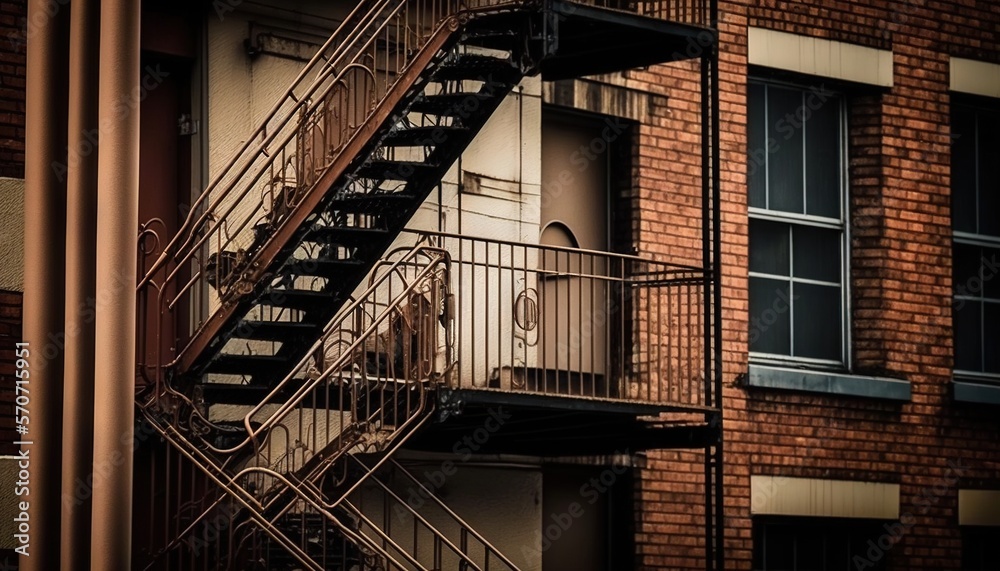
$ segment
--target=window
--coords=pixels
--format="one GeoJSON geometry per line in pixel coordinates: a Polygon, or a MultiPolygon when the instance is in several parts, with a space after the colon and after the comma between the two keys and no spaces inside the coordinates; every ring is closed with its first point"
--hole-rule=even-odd
{"type": "Polygon", "coordinates": [[[850,520],[823,518],[772,517],[763,519],[755,518],[753,528],[754,545],[753,550],[753,570],[758,571],[853,571],[857,569],[876,571],[887,569],[888,551],[880,549],[876,554],[869,542],[877,546],[880,539],[887,533],[881,522],[869,520],[850,520]]]}
{"type": "Polygon", "coordinates": [[[750,350],[758,360],[796,361],[843,366],[847,364],[847,337],[845,195],[845,105],[842,97],[821,87],[803,88],[751,80],[748,87],[748,164],[750,221],[749,234],[750,264],[750,350]]]}
{"type": "Polygon", "coordinates": [[[952,116],[952,205],[954,240],[953,258],[955,371],[970,376],[1000,376],[1000,263],[1000,113],[970,106],[954,105],[952,116]]]}
{"type": "Polygon", "coordinates": [[[963,527],[961,532],[962,536],[962,571],[995,571],[997,559],[997,546],[1000,542],[1000,527],[981,526],[983,527],[963,527]]]}

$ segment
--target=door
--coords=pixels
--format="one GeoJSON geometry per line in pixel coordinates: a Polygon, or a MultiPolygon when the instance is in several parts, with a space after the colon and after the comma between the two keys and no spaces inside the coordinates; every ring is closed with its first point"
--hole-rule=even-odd
{"type": "Polygon", "coordinates": [[[595,396],[604,394],[609,361],[608,330],[608,283],[599,277],[607,274],[607,260],[599,254],[571,252],[561,248],[609,251],[609,144],[603,122],[582,114],[546,111],[542,123],[542,175],[543,185],[540,214],[540,243],[548,247],[540,258],[539,297],[541,324],[538,352],[544,373],[545,391],[595,396]]]}

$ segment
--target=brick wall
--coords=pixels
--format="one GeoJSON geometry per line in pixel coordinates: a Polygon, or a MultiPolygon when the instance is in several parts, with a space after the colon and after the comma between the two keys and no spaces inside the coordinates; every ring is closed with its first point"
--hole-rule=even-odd
{"type": "Polygon", "coordinates": [[[14,425],[14,389],[16,380],[15,373],[15,344],[21,341],[22,329],[22,294],[17,292],[0,291],[0,455],[16,454],[16,447],[12,444],[17,438],[13,431],[14,425]]]}
{"type": "Polygon", "coordinates": [[[26,15],[27,0],[6,0],[0,4],[0,177],[24,178],[24,153],[25,119],[24,115],[25,63],[24,22],[26,15]]]}
{"type": "MultiPolygon", "coordinates": [[[[953,404],[948,392],[952,362],[951,305],[951,256],[948,56],[956,56],[996,62],[1000,59],[1000,5],[982,2],[737,0],[721,2],[721,130],[723,262],[724,374],[725,385],[727,569],[751,569],[750,474],[758,474],[900,483],[900,510],[916,514],[918,522],[890,552],[891,570],[958,569],[961,554],[956,517],[958,487],[1000,487],[1000,430],[993,410],[953,404]],[[853,355],[855,370],[909,379],[913,395],[910,402],[893,404],[871,400],[740,388],[737,382],[748,365],[746,131],[747,25],[894,50],[895,86],[889,91],[853,92],[849,98],[849,123],[852,254],[853,355]],[[951,461],[966,467],[960,481],[924,511],[916,509],[920,496],[945,479],[951,461]]],[[[631,86],[663,93],[670,102],[641,127],[638,182],[640,187],[639,251],[690,262],[692,257],[693,220],[698,220],[698,134],[697,78],[689,62],[628,73],[631,86]]],[[[636,494],[641,501],[637,543],[643,569],[703,569],[700,453],[670,451],[651,454],[636,494]]]]}

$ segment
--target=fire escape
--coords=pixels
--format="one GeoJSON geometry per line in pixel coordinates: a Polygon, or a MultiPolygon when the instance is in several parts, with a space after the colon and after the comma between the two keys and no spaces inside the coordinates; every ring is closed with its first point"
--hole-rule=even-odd
{"type": "Polygon", "coordinates": [[[195,204],[176,236],[165,236],[156,219],[140,232],[138,409],[144,422],[168,444],[154,471],[164,479],[147,483],[159,492],[147,511],[164,521],[147,529],[143,565],[150,569],[513,570],[518,566],[404,467],[399,450],[447,451],[455,433],[480,425],[493,406],[504,405],[519,415],[518,428],[488,442],[487,452],[546,455],[591,455],[677,447],[705,451],[705,568],[722,569],[720,357],[717,62],[714,46],[714,0],[372,0],[359,2],[195,204]],[[528,75],[560,80],[694,57],[702,60],[702,265],[686,266],[616,254],[403,230],[406,224],[515,85],[528,75]],[[545,314],[579,314],[579,323],[600,323],[608,340],[599,351],[574,351],[592,335],[545,320],[545,314]],[[413,489],[425,491],[430,505],[415,509],[404,494],[413,489]],[[713,38],[697,55],[688,53],[696,38],[713,38]],[[590,439],[568,438],[597,425],[602,427],[590,439]]]}

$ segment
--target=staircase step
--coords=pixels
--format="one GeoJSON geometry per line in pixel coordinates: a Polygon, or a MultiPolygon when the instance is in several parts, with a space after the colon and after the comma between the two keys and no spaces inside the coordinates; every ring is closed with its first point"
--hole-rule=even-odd
{"type": "Polygon", "coordinates": [[[306,233],[305,240],[327,244],[332,244],[349,247],[365,246],[384,242],[390,235],[387,230],[375,228],[360,228],[340,226],[327,226],[315,225],[306,233]]]}
{"type": "Polygon", "coordinates": [[[470,134],[470,130],[464,127],[423,126],[397,130],[390,133],[383,142],[383,146],[392,147],[429,146],[437,146],[447,141],[455,140],[458,136],[466,140],[470,134]]]}
{"type": "Polygon", "coordinates": [[[297,260],[286,265],[284,270],[292,274],[329,278],[338,278],[345,277],[349,274],[356,271],[367,267],[367,262],[362,260],[348,259],[331,259],[315,258],[311,259],[297,260]]]}
{"type": "Polygon", "coordinates": [[[518,81],[521,76],[520,70],[513,66],[510,60],[478,54],[457,54],[444,62],[433,72],[433,80],[475,80],[487,82],[498,82],[510,83],[518,81]]]}
{"type": "Polygon", "coordinates": [[[384,180],[407,181],[417,178],[431,176],[437,171],[438,166],[424,162],[406,161],[373,160],[360,168],[357,173],[358,177],[376,180],[384,180]]]}
{"type": "MultiPolygon", "coordinates": [[[[209,405],[231,405],[254,406],[264,401],[273,389],[269,386],[223,383],[206,383],[201,385],[203,399],[209,405]]],[[[308,394],[302,401],[307,407],[324,406],[331,410],[341,410],[341,388],[335,384],[326,383],[317,387],[308,394]]],[[[293,380],[272,396],[268,402],[272,404],[283,404],[296,393],[304,381],[300,380],[293,380]]],[[[350,403],[350,398],[345,400],[350,403]]]]}
{"type": "Polygon", "coordinates": [[[236,338],[269,341],[285,341],[291,339],[311,339],[317,337],[323,329],[317,324],[305,322],[271,321],[242,320],[232,335],[236,338]]]}
{"type": "Polygon", "coordinates": [[[285,359],[268,355],[254,355],[220,354],[207,367],[206,372],[218,374],[273,377],[285,375],[294,364],[285,359]]]}
{"type": "Polygon", "coordinates": [[[470,114],[470,110],[481,104],[483,100],[493,98],[489,95],[474,93],[449,93],[451,94],[423,95],[415,98],[410,108],[411,112],[433,115],[443,117],[451,117],[464,118],[470,114]]]}
{"type": "Polygon", "coordinates": [[[329,210],[351,214],[377,214],[404,211],[413,205],[416,199],[413,195],[405,192],[388,193],[357,195],[338,197],[331,201],[329,210]]]}
{"type": "Polygon", "coordinates": [[[521,36],[520,32],[512,30],[486,30],[467,33],[462,44],[500,50],[509,50],[511,46],[516,44],[521,36]]]}
{"type": "Polygon", "coordinates": [[[328,292],[303,290],[270,290],[256,302],[261,305],[306,311],[310,311],[336,303],[337,299],[328,292]]]}

